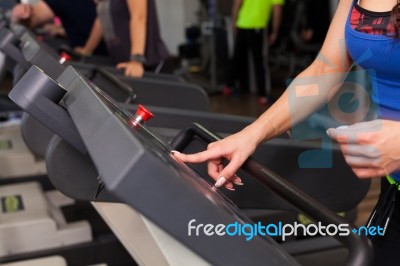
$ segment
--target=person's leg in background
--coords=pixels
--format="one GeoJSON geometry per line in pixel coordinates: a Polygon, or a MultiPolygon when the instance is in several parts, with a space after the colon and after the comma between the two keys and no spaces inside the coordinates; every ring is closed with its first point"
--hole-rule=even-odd
{"type": "Polygon", "coordinates": [[[266,80],[264,62],[263,50],[265,38],[264,37],[264,31],[261,29],[257,29],[255,30],[251,30],[250,41],[249,39],[250,49],[252,54],[254,66],[257,89],[258,100],[260,104],[266,104],[268,101],[266,87],[266,80]]]}
{"type": "Polygon", "coordinates": [[[236,35],[235,40],[233,57],[227,71],[226,78],[226,85],[223,90],[223,95],[230,95],[235,92],[236,88],[235,89],[236,81],[239,80],[240,90],[244,90],[248,85],[248,67],[247,69],[248,49],[247,30],[240,29],[236,29],[236,35]]]}

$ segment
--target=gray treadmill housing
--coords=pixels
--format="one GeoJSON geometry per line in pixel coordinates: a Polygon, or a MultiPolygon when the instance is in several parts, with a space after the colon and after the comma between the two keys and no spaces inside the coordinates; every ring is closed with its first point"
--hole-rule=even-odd
{"type": "MultiPolygon", "coordinates": [[[[105,66],[104,70],[114,75],[118,76],[121,82],[132,88],[137,96],[137,102],[143,104],[176,108],[191,110],[207,111],[209,106],[209,101],[208,96],[202,88],[196,85],[185,83],[173,76],[164,74],[145,73],[143,78],[136,78],[126,77],[122,75],[121,71],[105,66]],[[175,98],[170,96],[175,94],[175,98]]],[[[43,43],[38,42],[28,30],[20,38],[20,47],[22,51],[23,59],[40,68],[53,79],[57,79],[68,64],[72,65],[83,75],[88,78],[92,76],[97,66],[93,64],[77,63],[72,62],[65,65],[60,64],[55,53],[43,43]]],[[[125,102],[129,94],[116,85],[103,75],[95,75],[91,80],[96,84],[101,84],[101,89],[111,96],[114,99],[120,102],[125,102]]],[[[17,48],[13,47],[14,51],[17,48]]]]}
{"type": "Polygon", "coordinates": [[[47,127],[41,122],[32,116],[25,112],[24,112],[21,119],[21,134],[25,143],[30,150],[34,154],[39,158],[44,158],[45,156],[47,147],[49,142],[54,135],[54,132],[47,127]]]}
{"type": "Polygon", "coordinates": [[[18,39],[18,38],[15,33],[8,28],[6,27],[5,27],[0,30],[0,50],[11,58],[25,69],[28,70],[31,65],[23,56],[22,54],[17,47],[18,39]]]}
{"type": "Polygon", "coordinates": [[[41,70],[35,66],[32,66],[24,76],[22,77],[9,94],[10,99],[11,99],[23,109],[37,119],[44,125],[64,139],[77,149],[84,153],[86,152],[85,146],[80,137],[78,132],[67,111],[63,107],[58,104],[66,93],[66,90],[62,88],[59,84],[49,77],[41,70]]]}
{"type": "MultiPolygon", "coordinates": [[[[163,81],[178,82],[182,82],[183,84],[184,80],[183,79],[177,76],[169,74],[161,73],[157,73],[145,71],[144,74],[143,78],[153,79],[163,81]]],[[[79,70],[79,72],[85,76],[88,76],[91,70],[97,67],[97,64],[93,63],[75,61],[71,61],[67,63],[67,65],[71,66],[78,70],[79,70]]],[[[112,66],[104,66],[104,70],[105,69],[113,74],[117,76],[124,76],[124,70],[122,69],[118,69],[112,66]]]]}
{"type": "Polygon", "coordinates": [[[58,136],[54,135],[48,144],[45,158],[47,173],[52,185],[65,195],[77,200],[88,201],[120,202],[120,200],[104,188],[100,192],[95,199],[99,185],[99,174],[89,154],[83,154],[74,148],[58,136]]]}
{"type": "Polygon", "coordinates": [[[38,42],[32,34],[27,30],[20,38],[21,43],[20,44],[21,51],[25,59],[32,64],[36,65],[44,71],[48,75],[52,78],[55,79],[65,70],[65,66],[59,63],[55,53],[50,49],[44,45],[38,42]]]}
{"type": "Polygon", "coordinates": [[[238,222],[243,223],[239,210],[229,203],[215,190],[201,178],[183,164],[175,160],[169,153],[168,147],[157,140],[143,127],[132,129],[119,117],[126,114],[111,109],[100,97],[83,78],[78,75],[72,68],[68,68],[58,80],[69,91],[64,98],[65,104],[107,188],[124,202],[128,204],[180,241],[213,265],[265,265],[266,261],[270,265],[299,265],[293,259],[280,248],[278,244],[268,237],[262,238],[256,237],[251,241],[246,241],[244,237],[215,236],[188,236],[187,223],[194,218],[198,223],[227,224],[238,222]]]}
{"type": "Polygon", "coordinates": [[[4,13],[1,9],[0,7],[0,30],[6,27],[8,24],[7,20],[4,13]]]}
{"type": "MultiPolygon", "coordinates": [[[[181,109],[197,111],[208,111],[209,105],[209,99],[207,94],[204,89],[197,85],[181,82],[159,78],[153,78],[158,75],[149,74],[148,78],[136,78],[127,77],[122,75],[118,75],[118,79],[132,87],[137,95],[136,103],[144,104],[148,105],[181,109]]],[[[101,84],[101,89],[107,89],[107,93],[110,91],[109,95],[115,98],[112,94],[112,84],[99,75],[93,78],[92,81],[96,84],[101,84]]],[[[93,70],[93,65],[72,64],[77,67],[77,71],[87,77],[89,77],[93,70]]],[[[109,71],[114,73],[117,71],[109,71]]],[[[110,67],[105,69],[110,70],[110,67]]]]}

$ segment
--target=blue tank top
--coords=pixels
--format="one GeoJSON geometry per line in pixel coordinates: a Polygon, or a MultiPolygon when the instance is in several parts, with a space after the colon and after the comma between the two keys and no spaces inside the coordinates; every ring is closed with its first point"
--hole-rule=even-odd
{"type": "MultiPolygon", "coordinates": [[[[345,39],[348,52],[351,57],[357,65],[366,70],[371,70],[371,73],[374,73],[370,78],[372,82],[372,100],[378,105],[378,116],[383,119],[394,120],[400,121],[400,39],[395,39],[394,37],[385,35],[374,35],[358,31],[352,28],[350,24],[350,17],[353,7],[351,7],[345,28],[345,39]]],[[[400,172],[391,173],[391,177],[400,183],[400,172]]]]}
{"type": "Polygon", "coordinates": [[[374,35],[358,31],[354,29],[350,26],[350,14],[345,29],[345,38],[348,51],[352,59],[361,67],[366,70],[372,70],[376,75],[371,76],[373,87],[373,92],[372,99],[379,107],[379,115],[381,118],[400,121],[400,46],[400,40],[390,36],[382,35],[374,35]]]}

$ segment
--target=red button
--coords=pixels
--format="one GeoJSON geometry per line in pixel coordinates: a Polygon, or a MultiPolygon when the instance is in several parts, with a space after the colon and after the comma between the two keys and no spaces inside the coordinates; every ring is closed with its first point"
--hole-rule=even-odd
{"type": "Polygon", "coordinates": [[[60,56],[60,60],[59,60],[61,64],[65,62],[67,62],[71,61],[71,56],[65,52],[62,52],[60,56]]]}
{"type": "Polygon", "coordinates": [[[146,122],[155,116],[148,110],[143,106],[142,105],[138,105],[138,110],[136,112],[136,116],[142,117],[141,118],[141,120],[144,122],[146,122]]]}

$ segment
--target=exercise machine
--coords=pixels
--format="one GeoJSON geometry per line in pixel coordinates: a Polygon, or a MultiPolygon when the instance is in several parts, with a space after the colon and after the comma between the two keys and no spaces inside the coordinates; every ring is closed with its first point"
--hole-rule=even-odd
{"type": "Polygon", "coordinates": [[[29,183],[19,184],[4,186],[0,186],[1,213],[0,220],[0,257],[52,248],[65,246],[92,241],[91,229],[89,223],[85,221],[80,221],[72,223],[67,223],[61,211],[60,207],[73,203],[74,201],[62,195],[57,191],[50,191],[44,194],[39,184],[34,182],[29,183]]]}
{"type": "MultiPolygon", "coordinates": [[[[195,137],[208,142],[217,140],[218,137],[197,124],[184,130],[169,144],[140,123],[148,113],[144,111],[134,116],[122,109],[111,99],[71,68],[66,69],[57,81],[63,88],[35,68],[31,69],[13,90],[10,97],[37,118],[46,117],[42,122],[58,121],[52,127],[60,137],[52,138],[46,157],[49,175],[63,193],[81,199],[100,201],[122,202],[126,203],[174,240],[182,244],[207,263],[218,265],[226,264],[239,265],[247,264],[256,265],[269,261],[271,265],[293,265],[297,264],[283,249],[268,237],[257,237],[248,242],[242,237],[206,236],[192,237],[188,236],[188,221],[195,219],[203,223],[222,224],[251,222],[246,215],[225,198],[222,194],[184,164],[175,160],[170,154],[171,149],[181,150],[195,137]],[[67,164],[67,158],[71,159],[76,167],[87,178],[80,178],[80,182],[73,181],[59,169],[57,162],[60,158],[67,164]],[[34,92],[32,98],[26,96],[26,85],[28,81],[34,92]],[[61,99],[64,107],[60,109],[57,104],[61,99]],[[45,109],[50,110],[54,117],[47,115],[45,109]],[[81,157],[71,156],[81,152],[81,157]],[[36,110],[38,105],[42,106],[41,110],[36,110]]],[[[284,198],[301,211],[324,224],[332,223],[337,224],[347,222],[323,206],[268,169],[251,160],[245,163],[244,168],[260,182],[284,198]]],[[[350,248],[347,265],[367,265],[371,254],[367,239],[352,234],[339,240],[350,248]]]]}

